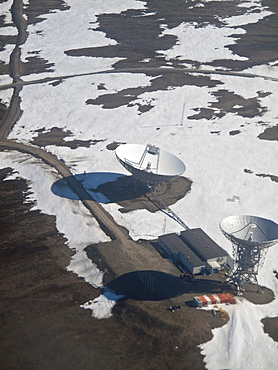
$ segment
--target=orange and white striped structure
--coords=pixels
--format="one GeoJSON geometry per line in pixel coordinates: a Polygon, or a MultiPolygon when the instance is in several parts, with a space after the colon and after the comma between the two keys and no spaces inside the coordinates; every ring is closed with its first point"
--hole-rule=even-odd
{"type": "Polygon", "coordinates": [[[223,293],[221,294],[215,294],[198,296],[194,297],[193,301],[196,306],[201,307],[205,307],[209,305],[212,305],[224,303],[229,303],[233,304],[235,303],[235,299],[231,294],[227,293],[223,293]]]}

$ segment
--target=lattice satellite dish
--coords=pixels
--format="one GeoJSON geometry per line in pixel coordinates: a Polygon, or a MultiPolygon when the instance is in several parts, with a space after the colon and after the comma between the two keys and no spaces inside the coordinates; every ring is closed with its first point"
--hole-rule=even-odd
{"type": "Polygon", "coordinates": [[[268,248],[274,245],[278,242],[278,224],[270,220],[254,216],[244,215],[237,215],[224,218],[220,224],[220,228],[226,238],[232,242],[233,246],[233,253],[235,265],[235,268],[229,282],[236,285],[239,293],[243,293],[247,284],[250,282],[256,284],[260,293],[262,291],[258,284],[257,277],[259,268],[262,267],[268,248]]]}
{"type": "Polygon", "coordinates": [[[161,181],[166,181],[183,174],[185,170],[185,166],[183,162],[175,156],[153,145],[147,144],[148,145],[134,144],[122,144],[116,150],[116,156],[119,162],[137,179],[150,184],[157,183],[161,181]]]}

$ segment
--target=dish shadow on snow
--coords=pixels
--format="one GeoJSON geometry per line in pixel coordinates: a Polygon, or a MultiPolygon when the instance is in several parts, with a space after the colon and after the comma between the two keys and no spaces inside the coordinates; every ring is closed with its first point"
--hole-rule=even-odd
{"type": "Polygon", "coordinates": [[[75,200],[90,200],[92,197],[95,201],[107,204],[135,198],[144,194],[148,191],[148,188],[141,183],[137,185],[136,190],[134,181],[132,177],[117,173],[100,172],[90,173],[84,173],[82,174],[77,174],[73,176],[56,181],[51,188],[52,192],[56,195],[62,197],[75,200]],[[73,191],[69,185],[70,181],[72,178],[76,179],[83,187],[86,191],[88,196],[84,196],[81,198],[73,191]]]}
{"type": "MultiPolygon", "coordinates": [[[[93,199],[97,202],[106,204],[111,203],[118,203],[121,207],[120,212],[125,213],[137,209],[146,209],[151,212],[155,212],[162,208],[158,203],[148,187],[144,183],[137,181],[135,185],[134,177],[116,173],[101,172],[89,173],[85,173],[79,174],[58,180],[52,185],[51,189],[54,194],[61,197],[77,200],[86,200],[93,199]],[[72,186],[80,185],[79,193],[83,194],[82,199],[72,190],[72,186]]],[[[165,182],[159,182],[156,188],[156,193],[163,201],[168,206],[175,203],[186,195],[191,190],[192,181],[181,176],[165,182]]]]}

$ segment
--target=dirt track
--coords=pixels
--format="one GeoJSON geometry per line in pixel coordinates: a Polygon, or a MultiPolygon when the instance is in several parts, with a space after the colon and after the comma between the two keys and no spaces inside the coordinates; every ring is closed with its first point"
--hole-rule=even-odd
{"type": "Polygon", "coordinates": [[[13,141],[3,140],[0,142],[0,146],[2,150],[17,150],[21,152],[30,154],[37,158],[39,158],[45,163],[56,169],[59,174],[67,180],[68,184],[71,188],[79,197],[83,203],[97,220],[111,238],[114,239],[127,240],[127,233],[120,227],[116,224],[110,214],[104,210],[99,203],[93,201],[93,200],[83,187],[80,182],[77,181],[63,161],[60,160],[50,153],[40,148],[27,145],[19,143],[13,141]]]}

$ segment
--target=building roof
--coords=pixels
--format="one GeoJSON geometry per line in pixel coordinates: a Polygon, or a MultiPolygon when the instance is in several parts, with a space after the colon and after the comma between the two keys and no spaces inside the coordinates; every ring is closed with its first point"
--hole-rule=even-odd
{"type": "Polygon", "coordinates": [[[194,253],[178,235],[174,233],[170,233],[172,234],[168,234],[160,236],[159,235],[159,240],[163,242],[167,247],[172,254],[180,254],[194,267],[200,266],[204,265],[204,262],[194,253]]]}
{"type": "Polygon", "coordinates": [[[203,259],[208,260],[214,258],[216,258],[228,256],[228,253],[215,242],[200,228],[194,229],[189,229],[182,231],[180,235],[182,239],[192,247],[203,259]]]}

